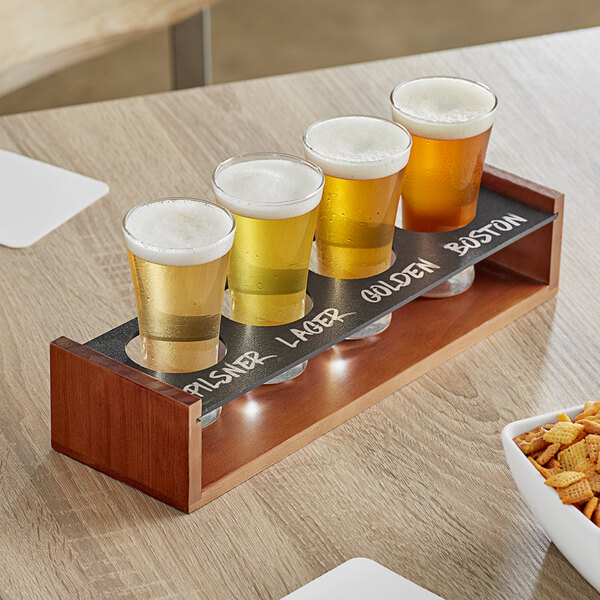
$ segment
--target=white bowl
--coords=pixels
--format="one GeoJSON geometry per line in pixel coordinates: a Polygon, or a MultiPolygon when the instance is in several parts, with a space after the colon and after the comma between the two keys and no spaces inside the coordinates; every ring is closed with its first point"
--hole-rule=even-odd
{"type": "Polygon", "coordinates": [[[502,430],[502,438],[506,459],[521,495],[538,523],[561,552],[578,571],[596,590],[600,592],[600,528],[584,516],[576,507],[563,504],[554,488],[544,485],[544,478],[535,468],[514,442],[513,438],[546,423],[555,423],[558,414],[564,412],[572,418],[584,410],[581,405],[569,409],[521,420],[509,424],[502,430]]]}

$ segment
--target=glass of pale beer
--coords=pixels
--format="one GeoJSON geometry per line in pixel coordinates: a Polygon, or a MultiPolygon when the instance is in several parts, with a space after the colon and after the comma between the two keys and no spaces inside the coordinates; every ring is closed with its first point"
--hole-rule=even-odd
{"type": "MultiPolygon", "coordinates": [[[[253,153],[232,157],[219,165],[213,173],[213,184],[218,203],[225,206],[235,215],[237,226],[228,273],[228,287],[231,299],[231,317],[238,322],[255,326],[270,326],[286,324],[304,318],[306,310],[306,288],[312,241],[314,236],[317,210],[323,191],[324,177],[320,168],[306,160],[292,155],[273,153],[253,153]]],[[[303,372],[306,362],[287,371],[268,383],[277,383],[288,380],[303,372]]]]}
{"type": "MultiPolygon", "coordinates": [[[[173,197],[147,201],[132,208],[124,217],[122,223],[134,286],[137,307],[143,366],[158,372],[192,372],[212,366],[218,361],[221,314],[229,254],[233,243],[236,226],[234,218],[228,210],[212,202],[190,198],[173,197]]],[[[202,417],[202,427],[213,422],[220,414],[220,408],[202,417]]]]}
{"type": "MultiPolygon", "coordinates": [[[[411,136],[403,126],[388,120],[372,116],[355,115],[332,118],[314,123],[306,131],[303,136],[305,156],[320,166],[325,173],[326,181],[317,220],[316,243],[318,270],[324,276],[340,279],[356,279],[377,275],[388,269],[391,263],[393,237],[404,172],[411,150],[411,136]]],[[[390,314],[362,329],[350,338],[356,339],[379,333],[386,329],[392,319],[390,314]]]]}
{"type": "MultiPolygon", "coordinates": [[[[414,231],[431,232],[451,231],[467,225],[475,217],[479,190],[486,151],[497,108],[497,98],[487,86],[473,81],[454,77],[436,76],[416,79],[399,84],[391,93],[392,113],[395,121],[405,126],[413,136],[413,148],[405,173],[402,195],[402,212],[403,228],[414,231]]],[[[475,268],[471,267],[424,295],[428,297],[450,297],[465,291],[472,285],[475,268]]]]}

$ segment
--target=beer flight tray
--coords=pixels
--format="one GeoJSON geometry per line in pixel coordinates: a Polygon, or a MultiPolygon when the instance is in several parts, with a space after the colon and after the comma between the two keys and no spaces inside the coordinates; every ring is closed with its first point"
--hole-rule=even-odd
{"type": "Polygon", "coordinates": [[[429,234],[395,229],[394,241],[395,261],[386,272],[366,279],[339,281],[310,272],[307,292],[314,304],[304,319],[279,327],[248,327],[223,317],[220,334],[227,353],[215,366],[195,373],[165,374],[147,370],[130,359],[124,348],[139,334],[135,318],[83,345],[63,337],[50,343],[52,448],[188,513],[196,509],[303,446],[557,294],[562,228],[563,194],[486,165],[475,220],[457,231],[429,234]],[[475,281],[470,290],[454,298],[430,299],[417,297],[473,264],[477,264],[475,281]],[[394,310],[390,327],[379,335],[359,340],[343,340],[359,329],[394,310]],[[303,374],[283,384],[260,385],[307,358],[309,363],[303,374]],[[223,405],[223,412],[216,422],[202,430],[201,416],[223,405]]]}

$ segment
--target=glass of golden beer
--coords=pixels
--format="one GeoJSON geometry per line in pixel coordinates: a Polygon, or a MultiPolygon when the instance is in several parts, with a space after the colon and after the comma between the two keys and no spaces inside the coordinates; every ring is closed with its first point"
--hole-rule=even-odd
{"type": "MultiPolygon", "coordinates": [[[[237,322],[257,326],[269,326],[286,324],[304,318],[306,310],[306,289],[310,256],[317,215],[317,208],[321,199],[325,176],[319,167],[299,157],[274,153],[251,153],[230,158],[219,165],[213,173],[214,190],[219,204],[224,205],[235,215],[237,226],[228,273],[228,286],[231,298],[231,318],[237,322]]],[[[304,371],[304,363],[289,370],[268,383],[277,383],[291,379],[304,371]]]]}
{"type": "MultiPolygon", "coordinates": [[[[486,151],[497,108],[497,98],[486,85],[468,80],[454,77],[435,76],[416,79],[399,84],[391,93],[392,113],[395,121],[405,126],[413,136],[413,147],[405,174],[402,196],[402,211],[403,227],[409,230],[427,232],[442,232],[454,230],[468,224],[475,217],[479,190],[486,151]]],[[[475,268],[471,267],[424,295],[430,297],[448,297],[466,291],[473,282],[475,268]]]]}
{"type": "MultiPolygon", "coordinates": [[[[192,372],[213,366],[218,360],[220,321],[229,255],[233,242],[236,225],[232,214],[226,209],[214,203],[197,199],[176,197],[152,200],[135,206],[124,217],[122,223],[134,286],[137,307],[143,366],[158,372],[192,372]]],[[[213,422],[221,412],[220,408],[202,417],[202,427],[213,422]]]]}
{"type": "MultiPolygon", "coordinates": [[[[388,120],[371,116],[354,115],[333,118],[313,123],[303,135],[305,156],[320,166],[325,173],[326,181],[317,221],[316,242],[318,270],[322,275],[339,279],[356,279],[377,275],[388,269],[391,262],[394,230],[404,172],[411,150],[411,136],[404,127],[388,120]]],[[[356,339],[379,333],[388,327],[392,318],[389,314],[349,337],[356,339]]]]}

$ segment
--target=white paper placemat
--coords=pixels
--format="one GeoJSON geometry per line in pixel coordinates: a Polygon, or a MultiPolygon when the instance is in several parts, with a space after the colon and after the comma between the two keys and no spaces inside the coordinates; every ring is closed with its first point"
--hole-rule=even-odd
{"type": "Polygon", "coordinates": [[[442,600],[440,597],[404,578],[372,560],[364,558],[355,558],[344,563],[282,599],[283,600],[442,600]]]}
{"type": "Polygon", "coordinates": [[[4,150],[0,150],[0,244],[18,249],[29,246],[108,193],[109,187],[106,183],[36,160],[4,150]]]}

